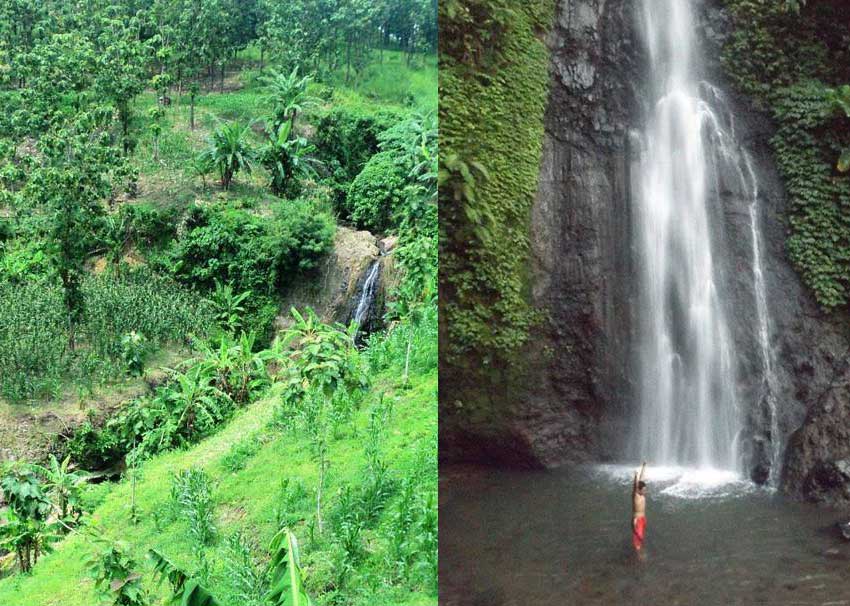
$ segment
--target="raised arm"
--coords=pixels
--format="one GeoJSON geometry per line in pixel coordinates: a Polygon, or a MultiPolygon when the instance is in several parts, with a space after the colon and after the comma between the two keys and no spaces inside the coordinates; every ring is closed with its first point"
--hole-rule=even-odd
{"type": "Polygon", "coordinates": [[[637,486],[637,483],[643,480],[644,473],[645,471],[646,464],[645,460],[642,464],[642,465],[638,474],[636,475],[635,486],[637,486]]]}

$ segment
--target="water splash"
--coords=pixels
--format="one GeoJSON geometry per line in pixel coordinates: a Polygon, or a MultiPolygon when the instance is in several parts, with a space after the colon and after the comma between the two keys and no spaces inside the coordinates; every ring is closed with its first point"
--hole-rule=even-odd
{"type": "Polygon", "coordinates": [[[737,437],[742,427],[735,390],[735,353],[719,292],[719,272],[714,257],[711,219],[708,207],[709,150],[704,137],[704,127],[711,118],[711,110],[699,96],[698,85],[694,78],[693,20],[688,2],[677,0],[644,0],[644,29],[650,57],[651,87],[657,97],[645,131],[637,214],[637,241],[641,253],[639,351],[640,416],[639,429],[639,453],[656,463],[738,469],[737,437]]]}
{"type": "Polygon", "coordinates": [[[359,299],[352,318],[357,325],[359,331],[366,321],[377,291],[378,279],[380,271],[380,260],[376,260],[372,264],[369,269],[361,290],[359,299]]]}
{"type": "Polygon", "coordinates": [[[750,157],[736,141],[734,117],[721,90],[706,81],[697,81],[694,75],[700,71],[694,39],[695,25],[689,2],[680,0],[643,0],[644,33],[650,60],[650,87],[654,101],[644,133],[637,201],[636,240],[640,254],[639,297],[639,432],[635,439],[635,455],[675,469],[685,466],[706,470],[742,471],[740,440],[743,430],[743,417],[736,388],[738,356],[724,308],[722,264],[715,248],[721,175],[733,177],[748,203],[752,248],[753,288],[758,324],[757,338],[762,362],[763,387],[759,396],[767,402],[771,428],[771,483],[777,478],[781,450],[776,407],[776,384],[770,339],[771,332],[764,277],[758,205],[758,182],[750,157]]]}

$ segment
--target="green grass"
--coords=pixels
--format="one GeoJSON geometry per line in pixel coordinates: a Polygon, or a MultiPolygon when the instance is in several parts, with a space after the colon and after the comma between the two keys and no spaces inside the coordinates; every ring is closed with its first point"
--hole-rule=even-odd
{"type": "MultiPolygon", "coordinates": [[[[219,433],[188,450],[166,453],[140,466],[136,497],[140,520],[135,526],[130,523],[131,485],[126,480],[110,488],[94,487],[94,491],[102,501],[89,519],[88,528],[98,536],[127,543],[132,554],[143,563],[144,583],[157,598],[163,593],[151,583],[152,567],[143,557],[149,548],[159,549],[171,559],[190,570],[194,568],[192,549],[185,520],[157,521],[156,517],[168,504],[172,473],[194,466],[204,469],[215,481],[214,495],[220,538],[205,554],[212,567],[211,588],[214,594],[228,595],[223,567],[225,537],[240,529],[256,547],[254,555],[262,557],[276,528],[275,512],[282,480],[301,481],[310,491],[315,487],[318,472],[306,437],[293,433],[282,433],[269,427],[276,399],[274,388],[266,398],[244,410],[219,433]],[[266,441],[244,461],[244,467],[233,473],[228,467],[228,457],[235,443],[262,435],[266,441]]],[[[423,465],[424,452],[428,476],[434,475],[437,429],[436,406],[437,370],[412,378],[409,389],[400,389],[397,369],[380,374],[355,417],[353,427],[330,445],[330,464],[325,492],[329,500],[325,512],[329,514],[334,496],[342,486],[360,484],[364,464],[363,437],[369,422],[369,409],[381,393],[395,402],[381,451],[396,478],[408,477],[423,465]]],[[[0,604],[7,606],[91,606],[97,603],[92,581],[87,578],[83,560],[96,550],[84,534],[74,534],[58,544],[55,552],[41,558],[32,575],[11,577],[0,581],[0,604]]],[[[413,591],[399,587],[378,588],[377,603],[408,605],[436,605],[436,597],[427,590],[413,591]]],[[[304,522],[293,525],[300,540],[309,583],[311,574],[322,562],[310,557],[317,552],[310,543],[304,522]]],[[[315,506],[311,496],[304,504],[305,510],[296,512],[296,517],[309,518],[315,506]]],[[[367,544],[372,548],[381,538],[370,537],[367,544]]],[[[326,603],[319,594],[317,604],[326,603]]]]}

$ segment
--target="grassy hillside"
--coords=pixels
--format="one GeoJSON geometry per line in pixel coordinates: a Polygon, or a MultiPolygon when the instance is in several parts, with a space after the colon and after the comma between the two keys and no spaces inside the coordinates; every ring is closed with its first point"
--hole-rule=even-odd
{"type": "MultiPolygon", "coordinates": [[[[405,388],[401,383],[401,366],[395,362],[375,376],[356,413],[329,445],[324,514],[327,524],[322,534],[314,527],[318,468],[309,437],[300,429],[284,430],[274,420],[283,384],[276,383],[262,399],[240,411],[222,431],[190,448],[169,452],[143,463],[137,471],[136,495],[137,523],[131,521],[132,482],[126,478],[121,483],[89,487],[85,499],[99,503],[80,528],[56,546],[56,552],[41,558],[30,576],[15,576],[0,581],[0,604],[7,606],[90,606],[98,602],[93,582],[87,575],[85,562],[97,549],[92,537],[127,543],[129,553],[139,561],[144,586],[158,600],[165,595],[152,581],[152,566],[144,557],[148,549],[155,548],[189,571],[201,569],[186,516],[173,513],[172,488],[174,474],[191,468],[203,470],[212,479],[215,539],[204,551],[207,586],[225,605],[245,604],[234,569],[260,575],[267,558],[267,544],[283,521],[290,524],[300,539],[308,589],[319,604],[436,604],[436,551],[430,557],[425,550],[436,541],[436,347],[424,347],[405,388]],[[373,528],[363,530],[359,545],[363,564],[357,571],[344,567],[346,553],[333,529],[333,517],[341,506],[345,487],[360,488],[368,475],[364,447],[376,430],[373,415],[385,415],[386,423],[377,424],[379,457],[389,465],[388,493],[373,528]],[[404,538],[416,552],[410,565],[416,570],[403,582],[389,544],[399,534],[399,514],[408,510],[415,522],[404,538]],[[246,568],[234,551],[234,536],[241,533],[254,566],[246,568]],[[416,485],[417,499],[404,503],[404,479],[416,485]],[[414,509],[418,507],[432,511],[422,519],[414,509]]],[[[366,354],[374,364],[381,364],[392,344],[378,341],[366,354]]],[[[436,327],[424,328],[420,338],[432,338],[436,327]]]]}

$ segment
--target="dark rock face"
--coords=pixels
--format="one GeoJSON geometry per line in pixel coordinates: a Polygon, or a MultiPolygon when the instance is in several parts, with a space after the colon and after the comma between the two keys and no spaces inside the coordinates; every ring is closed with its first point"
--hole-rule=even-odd
{"type": "MultiPolygon", "coordinates": [[[[538,195],[532,216],[532,300],[549,318],[534,337],[535,351],[529,353],[522,385],[510,390],[514,414],[495,445],[495,458],[545,466],[576,460],[616,458],[623,455],[623,438],[635,411],[631,380],[634,355],[634,252],[631,240],[632,174],[637,168],[638,152],[630,143],[629,130],[640,129],[647,102],[641,83],[645,80],[643,51],[637,24],[636,3],[619,0],[561,0],[550,39],[552,79],[538,195]]],[[[725,81],[718,57],[731,26],[720,2],[711,0],[697,6],[705,69],[700,77],[722,88],[738,141],[749,151],[758,179],[762,251],[775,366],[779,435],[771,435],[769,406],[763,373],[755,303],[749,196],[734,173],[720,171],[714,220],[718,228],[715,242],[728,314],[740,361],[737,380],[748,428],[741,437],[752,479],[764,483],[770,475],[773,441],[788,446],[789,469],[782,486],[796,495],[817,461],[826,462],[847,457],[832,444],[809,454],[797,454],[802,440],[790,437],[795,430],[826,433],[828,416],[807,416],[807,412],[835,389],[834,380],[850,345],[846,318],[823,314],[803,286],[785,254],[786,198],[768,147],[773,128],[768,118],[735,94],[725,81]]],[[[821,499],[837,493],[817,489],[821,499]]]]}
{"type": "Polygon", "coordinates": [[[522,400],[528,418],[534,419],[535,425],[528,428],[529,446],[544,465],[587,456],[596,459],[614,456],[619,447],[623,406],[629,400],[628,345],[631,289],[630,218],[630,173],[629,130],[635,126],[639,43],[635,36],[632,1],[560,1],[555,26],[550,36],[552,82],[545,124],[546,133],[537,200],[532,212],[532,298],[535,305],[545,310],[548,320],[534,340],[553,353],[548,359],[539,360],[527,385],[533,386],[522,400]]]}
{"type": "MultiPolygon", "coordinates": [[[[634,303],[637,253],[632,244],[632,183],[638,169],[639,151],[629,132],[640,131],[649,104],[642,84],[646,79],[643,45],[638,28],[640,3],[624,0],[559,0],[555,24],[547,40],[551,53],[551,84],[537,200],[532,212],[531,299],[548,319],[536,330],[521,367],[505,373],[500,387],[483,396],[501,416],[464,431],[455,427],[440,449],[473,454],[465,458],[521,466],[552,466],[571,461],[618,459],[625,454],[624,441],[635,413],[632,381],[637,307],[634,303]]],[[[738,95],[726,81],[719,56],[733,28],[720,0],[703,0],[695,10],[705,73],[698,76],[723,90],[725,118],[732,121],[736,139],[749,153],[758,182],[758,206],[766,295],[771,321],[770,347],[774,353],[775,395],[779,433],[772,435],[755,300],[750,210],[751,198],[732,167],[720,167],[712,218],[722,292],[738,357],[737,381],[746,427],[741,439],[750,478],[762,484],[770,477],[774,443],[778,440],[786,461],[781,486],[788,493],[818,501],[844,501],[850,493],[850,483],[836,463],[850,458],[850,414],[841,402],[850,402],[845,366],[850,348],[848,314],[824,314],[804,287],[785,253],[787,199],[769,147],[774,128],[768,117],[738,95]]],[[[464,385],[462,377],[450,378],[459,393],[475,391],[476,385],[464,385]]]]}

